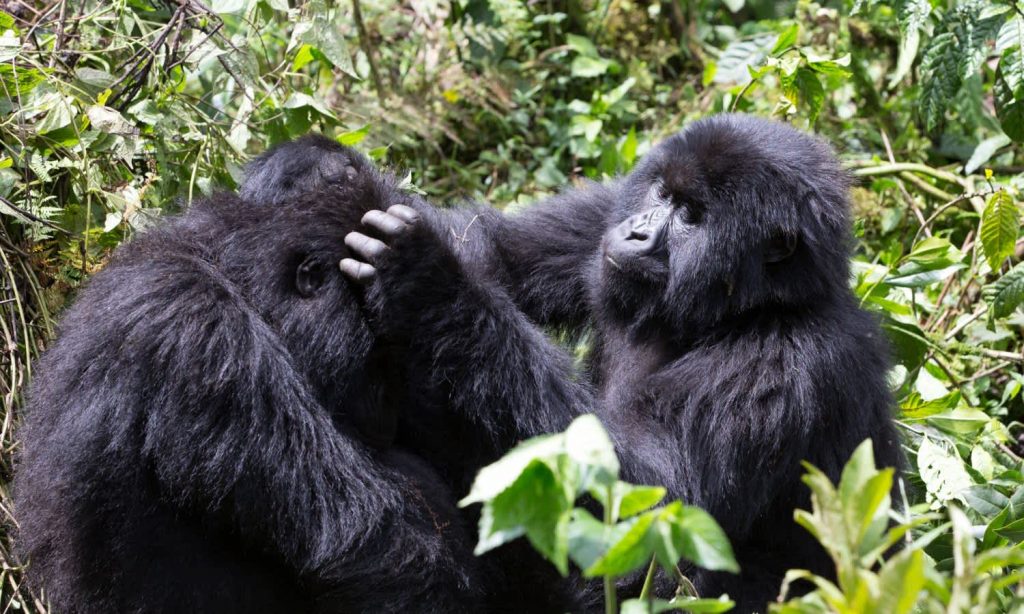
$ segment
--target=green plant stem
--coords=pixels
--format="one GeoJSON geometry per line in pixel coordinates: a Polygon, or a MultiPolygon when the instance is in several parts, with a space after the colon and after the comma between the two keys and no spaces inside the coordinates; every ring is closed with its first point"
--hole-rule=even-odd
{"type": "Polygon", "coordinates": [[[871,176],[892,174],[896,174],[907,171],[927,175],[948,183],[962,186],[966,185],[964,179],[954,174],[922,164],[916,163],[892,163],[880,165],[857,168],[851,172],[856,176],[871,176]]]}
{"type": "Polygon", "coordinates": [[[649,598],[652,588],[657,567],[656,566],[656,558],[652,557],[651,561],[648,568],[644,583],[641,590],[639,598],[644,601],[649,598]]]}
{"type": "MultiPolygon", "coordinates": [[[[603,579],[605,602],[605,610],[606,614],[617,614],[618,610],[614,577],[606,574],[603,579]]],[[[614,489],[613,485],[607,486],[607,503],[604,509],[604,524],[609,528],[613,526],[615,522],[614,506],[615,508],[614,489]]]]}

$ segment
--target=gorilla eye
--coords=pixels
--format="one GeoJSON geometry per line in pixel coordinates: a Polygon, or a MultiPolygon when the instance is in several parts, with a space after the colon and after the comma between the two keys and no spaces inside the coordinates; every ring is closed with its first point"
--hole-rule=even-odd
{"type": "Polygon", "coordinates": [[[695,203],[689,202],[685,202],[679,208],[679,214],[684,222],[689,225],[695,225],[701,223],[703,219],[704,210],[703,207],[695,203]]]}
{"type": "Polygon", "coordinates": [[[325,276],[325,268],[319,260],[312,256],[307,256],[297,268],[295,275],[295,285],[296,289],[301,296],[305,298],[309,298],[315,295],[323,283],[325,276]]]}

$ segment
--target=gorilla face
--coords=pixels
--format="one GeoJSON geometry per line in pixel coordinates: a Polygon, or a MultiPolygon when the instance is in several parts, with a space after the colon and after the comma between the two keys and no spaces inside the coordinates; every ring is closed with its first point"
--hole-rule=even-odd
{"type": "MultiPolygon", "coordinates": [[[[394,435],[396,413],[387,411],[385,394],[390,371],[377,358],[376,341],[361,307],[361,292],[343,276],[337,263],[350,255],[342,237],[360,227],[360,220],[366,212],[411,200],[409,195],[401,191],[392,176],[377,171],[358,153],[328,141],[318,168],[345,163],[328,184],[316,181],[305,190],[288,191],[287,198],[277,198],[280,194],[268,190],[262,207],[236,207],[238,218],[224,224],[231,232],[220,250],[226,274],[263,319],[275,330],[324,406],[341,412],[337,417],[354,425],[369,444],[386,445],[394,435]]],[[[277,155],[256,169],[256,174],[280,169],[289,160],[277,155]]]]}
{"type": "Polygon", "coordinates": [[[601,243],[597,301],[615,322],[635,330],[651,325],[685,337],[688,330],[703,329],[725,320],[767,308],[797,309],[817,303],[847,283],[848,222],[845,211],[846,178],[826,145],[785,125],[752,121],[742,116],[722,116],[699,122],[659,145],[625,181],[623,191],[630,216],[610,229],[601,243]]]}

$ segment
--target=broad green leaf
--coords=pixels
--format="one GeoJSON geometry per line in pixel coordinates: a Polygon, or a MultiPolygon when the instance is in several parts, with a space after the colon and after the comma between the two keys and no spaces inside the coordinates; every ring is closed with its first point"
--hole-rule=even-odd
{"type": "Polygon", "coordinates": [[[938,509],[943,505],[955,499],[964,500],[964,491],[974,485],[962,462],[959,457],[942,446],[936,445],[927,437],[923,437],[917,455],[917,461],[919,474],[927,489],[927,497],[933,509],[938,509]]]}
{"type": "Polygon", "coordinates": [[[0,99],[5,98],[15,100],[26,95],[46,79],[44,73],[35,69],[16,66],[10,63],[1,63],[0,68],[0,99]]]}
{"type": "Polygon", "coordinates": [[[900,406],[902,415],[905,419],[916,420],[940,413],[952,410],[958,406],[962,397],[959,391],[955,391],[944,396],[926,401],[923,400],[919,393],[915,392],[910,393],[907,398],[902,401],[900,406]]]}
{"type": "Polygon", "coordinates": [[[1012,544],[1020,544],[1024,539],[1024,518],[1023,518],[1007,524],[995,531],[999,536],[1005,538],[1012,544]]]}
{"type": "Polygon", "coordinates": [[[989,305],[993,317],[1000,318],[1010,315],[1024,299],[1024,263],[1018,263],[1000,278],[983,288],[983,297],[989,305]]]}
{"type": "Polygon", "coordinates": [[[619,518],[627,518],[633,516],[650,508],[657,504],[664,498],[666,491],[664,487],[636,486],[630,485],[629,490],[621,497],[620,501],[619,518]]]}
{"type": "Polygon", "coordinates": [[[571,67],[571,75],[575,77],[595,77],[605,74],[613,62],[601,58],[579,55],[572,60],[571,67]]]}
{"type": "Polygon", "coordinates": [[[737,13],[743,8],[745,4],[745,0],[723,0],[723,4],[733,13],[737,13]]]}
{"type": "Polygon", "coordinates": [[[843,505],[848,506],[852,505],[866,483],[878,473],[873,456],[873,447],[871,439],[864,439],[857,447],[843,468],[840,479],[838,492],[843,505]]]}
{"type": "Polygon", "coordinates": [[[980,229],[979,233],[984,253],[992,270],[998,271],[1003,261],[1013,254],[1015,243],[1019,234],[1020,222],[1020,213],[1016,203],[1006,190],[999,190],[990,196],[982,216],[980,229]]]}
{"type": "Polygon", "coordinates": [[[924,333],[917,324],[902,322],[886,315],[882,320],[882,328],[886,333],[893,348],[896,360],[910,371],[920,366],[930,344],[924,333]]]}
{"type": "Polygon", "coordinates": [[[619,541],[631,525],[624,523],[619,523],[611,528],[595,518],[586,510],[582,508],[574,508],[568,528],[568,548],[569,556],[576,565],[582,569],[590,568],[608,549],[612,543],[619,541]]]}
{"type": "Polygon", "coordinates": [[[783,94],[794,106],[805,109],[812,124],[820,112],[825,99],[825,92],[820,80],[813,70],[801,67],[796,70],[791,76],[782,76],[781,81],[783,94]]]}
{"type": "Polygon", "coordinates": [[[785,29],[778,37],[769,53],[774,56],[796,45],[798,40],[800,31],[799,24],[794,23],[785,29]]]}
{"type": "Polygon", "coordinates": [[[749,39],[733,41],[728,45],[716,62],[716,69],[713,82],[721,84],[744,84],[750,81],[750,75],[747,69],[758,65],[762,63],[778,37],[774,35],[765,35],[761,34],[749,39]]]}
{"type": "Polygon", "coordinates": [[[666,506],[666,513],[672,512],[673,537],[676,541],[676,545],[683,557],[701,567],[712,570],[738,573],[739,569],[730,543],[724,532],[712,516],[703,510],[690,506],[666,506]]]}
{"type": "Polygon", "coordinates": [[[619,614],[656,614],[671,611],[684,611],[696,614],[713,614],[730,611],[736,604],[725,595],[716,599],[685,597],[677,597],[670,601],[655,599],[650,601],[638,599],[631,599],[622,603],[619,614]]]}
{"type": "Polygon", "coordinates": [[[977,485],[969,488],[964,491],[964,496],[968,505],[984,517],[991,518],[997,515],[1009,505],[1009,499],[1004,495],[990,486],[984,485],[977,485]]]}
{"type": "Polygon", "coordinates": [[[353,146],[358,144],[363,141],[370,131],[371,124],[365,124],[365,125],[355,130],[348,131],[341,134],[336,137],[337,142],[345,146],[353,146]]]}
{"type": "Polygon", "coordinates": [[[919,103],[919,112],[929,132],[935,131],[944,121],[946,108],[953,100],[960,88],[961,82],[961,74],[959,68],[959,51],[956,37],[953,32],[945,32],[934,36],[921,61],[920,72],[922,85],[919,103]]]}
{"type": "Polygon", "coordinates": [[[964,168],[964,172],[968,174],[972,173],[990,160],[995,153],[1000,149],[1010,144],[1012,140],[1004,134],[1000,134],[995,136],[985,139],[978,144],[964,168]]]}
{"type": "Polygon", "coordinates": [[[648,512],[627,521],[629,529],[613,542],[606,552],[590,567],[584,570],[584,577],[610,576],[619,577],[643,566],[650,560],[652,553],[652,547],[647,538],[647,534],[655,519],[657,512],[648,512]]]}
{"type": "Polygon", "coordinates": [[[924,553],[920,550],[904,550],[883,565],[878,574],[878,580],[880,595],[875,607],[875,611],[890,614],[905,614],[911,611],[917,603],[919,594],[925,586],[924,563],[924,553]]]}
{"type": "Polygon", "coordinates": [[[901,39],[896,68],[889,80],[889,88],[893,87],[901,81],[910,71],[919,49],[921,28],[926,24],[932,7],[928,0],[905,0],[897,4],[897,19],[900,27],[901,39]]]}
{"type": "Polygon", "coordinates": [[[486,542],[488,549],[498,545],[487,539],[497,532],[508,532],[510,536],[521,529],[535,548],[556,566],[564,576],[568,570],[568,530],[572,500],[567,497],[558,476],[547,463],[535,459],[522,472],[518,479],[490,502],[490,526],[486,528],[491,535],[485,533],[485,527],[481,525],[481,540],[477,548],[477,554],[482,553],[481,546],[486,542]]]}
{"type": "Polygon", "coordinates": [[[8,13],[4,11],[0,11],[0,30],[13,30],[17,31],[16,22],[13,16],[8,13]]]}
{"type": "Polygon", "coordinates": [[[566,35],[566,43],[572,50],[583,56],[594,57],[599,57],[599,54],[593,42],[586,37],[570,33],[566,35]]]}
{"type": "Polygon", "coordinates": [[[1024,46],[1014,45],[1003,52],[998,65],[992,90],[996,106],[996,113],[1005,134],[1016,142],[1024,141],[1024,46]]]}
{"type": "Polygon", "coordinates": [[[951,411],[930,416],[925,419],[927,423],[951,433],[966,435],[974,434],[991,421],[990,417],[980,410],[968,408],[959,408],[951,411]]]}
{"type": "Polygon", "coordinates": [[[220,15],[238,13],[245,9],[247,4],[247,0],[210,0],[209,6],[212,11],[220,15]]]}
{"type": "Polygon", "coordinates": [[[530,464],[536,460],[552,460],[564,451],[564,434],[554,434],[535,437],[518,445],[497,461],[481,469],[474,481],[469,494],[458,503],[463,507],[475,503],[490,501],[512,485],[530,464]]]}
{"type": "Polygon", "coordinates": [[[597,417],[591,414],[587,414],[576,418],[569,426],[565,432],[565,448],[568,455],[571,460],[587,468],[592,468],[594,476],[599,484],[608,485],[614,485],[619,471],[619,463],[615,453],[614,446],[597,417]]]}

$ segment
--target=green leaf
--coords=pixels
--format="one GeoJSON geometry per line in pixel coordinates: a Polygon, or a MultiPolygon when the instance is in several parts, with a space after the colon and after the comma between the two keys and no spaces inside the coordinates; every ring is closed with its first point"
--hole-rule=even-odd
{"type": "Polygon", "coordinates": [[[530,464],[537,460],[553,459],[564,450],[564,434],[538,436],[521,443],[497,461],[481,469],[473,483],[470,493],[458,503],[462,507],[481,502],[490,501],[511,486],[520,476],[530,464]]]}
{"type": "Polygon", "coordinates": [[[0,67],[0,99],[7,98],[14,100],[27,94],[45,80],[44,73],[35,69],[15,66],[9,63],[2,63],[0,67]]]}
{"type": "Polygon", "coordinates": [[[1000,318],[1010,315],[1024,299],[1024,263],[1018,263],[1005,274],[993,283],[983,287],[983,297],[989,304],[993,317],[1000,318]]]}
{"type": "Polygon", "coordinates": [[[934,132],[944,121],[946,108],[953,100],[960,88],[961,82],[961,75],[958,64],[959,60],[957,40],[953,32],[943,32],[933,38],[921,61],[920,70],[922,85],[919,107],[919,112],[928,132],[934,132]]]}
{"type": "Polygon", "coordinates": [[[572,60],[571,67],[571,75],[575,77],[595,77],[605,74],[613,62],[601,58],[579,55],[572,60]]]}
{"type": "Polygon", "coordinates": [[[778,38],[769,53],[770,55],[774,56],[796,45],[799,37],[799,24],[795,23],[788,27],[783,32],[779,34],[778,38]]]}
{"type": "Polygon", "coordinates": [[[885,612],[889,614],[906,614],[912,610],[918,601],[919,594],[925,586],[924,563],[924,553],[920,550],[904,550],[883,565],[878,574],[878,580],[880,595],[874,609],[878,612],[885,612]]]}
{"type": "Polygon", "coordinates": [[[16,22],[13,16],[8,13],[4,11],[0,11],[0,31],[5,30],[13,30],[17,31],[16,22]]]}
{"type": "Polygon", "coordinates": [[[619,472],[619,463],[615,453],[614,446],[607,433],[597,417],[591,414],[587,414],[574,419],[565,432],[565,449],[570,459],[583,467],[585,471],[592,470],[597,483],[608,486],[614,484],[619,472]]]}
{"type": "Polygon", "coordinates": [[[330,19],[330,12],[322,0],[312,0],[309,5],[310,13],[314,16],[311,24],[301,30],[298,36],[298,41],[312,45],[335,67],[354,78],[360,78],[353,65],[347,43],[340,29],[341,19],[330,19]]]}
{"type": "Polygon", "coordinates": [[[795,106],[805,108],[811,123],[813,123],[820,112],[825,100],[825,92],[820,80],[813,70],[801,66],[790,76],[782,75],[781,82],[783,95],[795,106]]]}
{"type": "Polygon", "coordinates": [[[723,0],[723,4],[733,13],[737,13],[743,8],[745,4],[745,0],[723,0]]]}
{"type": "Polygon", "coordinates": [[[978,144],[964,168],[965,175],[972,173],[990,160],[995,153],[1000,149],[1010,144],[1012,140],[1004,134],[1001,134],[985,139],[978,144]]]}
{"type": "Polygon", "coordinates": [[[1005,50],[1000,58],[992,90],[996,106],[996,113],[1002,128],[1006,135],[1017,142],[1024,141],[1024,47],[1016,45],[1005,50]]]}
{"type": "Polygon", "coordinates": [[[365,125],[355,130],[344,132],[336,137],[337,142],[344,146],[353,146],[358,144],[363,141],[370,131],[371,124],[365,124],[365,125]]]}
{"type": "Polygon", "coordinates": [[[736,604],[725,595],[716,599],[687,597],[678,597],[670,601],[655,599],[651,600],[631,599],[622,603],[620,614],[657,614],[662,612],[682,610],[696,614],[714,614],[730,611],[736,604]]]}
{"type": "Polygon", "coordinates": [[[566,43],[571,49],[581,55],[591,57],[599,57],[599,53],[591,40],[583,36],[571,33],[566,35],[566,43]]]}
{"type": "Polygon", "coordinates": [[[583,571],[585,577],[609,576],[617,577],[638,569],[650,560],[653,550],[652,546],[647,538],[647,534],[655,519],[656,512],[649,512],[624,522],[629,528],[623,533],[593,565],[583,571]]]}
{"type": "MultiPolygon", "coordinates": [[[[661,501],[664,497],[666,493],[666,489],[662,487],[640,486],[626,485],[630,487],[621,497],[620,501],[619,518],[627,518],[633,516],[652,507],[661,501]]],[[[625,484],[623,481],[618,484],[625,484]]]]}
{"type": "Polygon", "coordinates": [[[993,271],[998,271],[1003,261],[1013,254],[1020,227],[1020,213],[1016,204],[1013,199],[1006,190],[1000,190],[991,195],[981,218],[980,237],[984,254],[993,271]]]}
{"type": "Polygon", "coordinates": [[[927,498],[932,504],[932,509],[938,509],[944,504],[955,499],[963,499],[965,491],[974,484],[959,457],[954,453],[949,452],[945,447],[934,444],[928,437],[924,437],[918,450],[917,461],[919,474],[927,489],[927,498]]]}
{"type": "Polygon", "coordinates": [[[728,45],[716,62],[716,69],[713,82],[721,84],[746,84],[751,78],[747,68],[756,66],[762,63],[778,37],[770,34],[766,35],[762,34],[749,39],[733,41],[728,45]]]}
{"type": "Polygon", "coordinates": [[[701,567],[711,570],[738,573],[739,568],[729,541],[722,529],[710,514],[696,507],[679,505],[669,505],[663,510],[672,527],[672,536],[676,546],[683,557],[701,567]]]}
{"type": "Polygon", "coordinates": [[[981,515],[987,518],[992,518],[996,516],[1009,505],[1009,499],[1004,495],[992,487],[985,485],[976,485],[967,489],[964,493],[967,504],[981,515]]]}
{"type": "Polygon", "coordinates": [[[921,30],[926,23],[932,7],[928,0],[903,0],[897,6],[897,18],[900,28],[901,37],[897,65],[889,81],[889,88],[893,87],[909,74],[919,49],[921,30]]]}
{"type": "Polygon", "coordinates": [[[522,472],[518,479],[489,503],[488,526],[484,526],[483,515],[481,521],[481,534],[476,553],[480,554],[500,544],[494,537],[499,534],[505,539],[518,533],[523,532],[535,548],[556,566],[564,576],[568,570],[568,529],[572,499],[567,497],[558,475],[547,463],[534,459],[522,472]]]}
{"type": "Polygon", "coordinates": [[[211,0],[209,4],[210,10],[218,14],[231,14],[240,12],[246,7],[247,1],[245,0],[211,0]]]}
{"type": "Polygon", "coordinates": [[[629,528],[627,523],[619,523],[613,527],[609,527],[595,518],[586,510],[582,508],[574,508],[568,528],[568,550],[570,558],[579,568],[584,569],[590,568],[608,549],[612,543],[619,541],[629,528]]]}
{"type": "Polygon", "coordinates": [[[959,408],[952,411],[930,416],[925,419],[927,423],[948,432],[963,435],[973,435],[991,421],[990,417],[980,410],[968,408],[959,408]]]}
{"type": "Polygon", "coordinates": [[[1020,519],[1005,525],[995,531],[999,536],[1005,538],[1012,544],[1018,544],[1024,540],[1024,518],[1020,519]]]}

